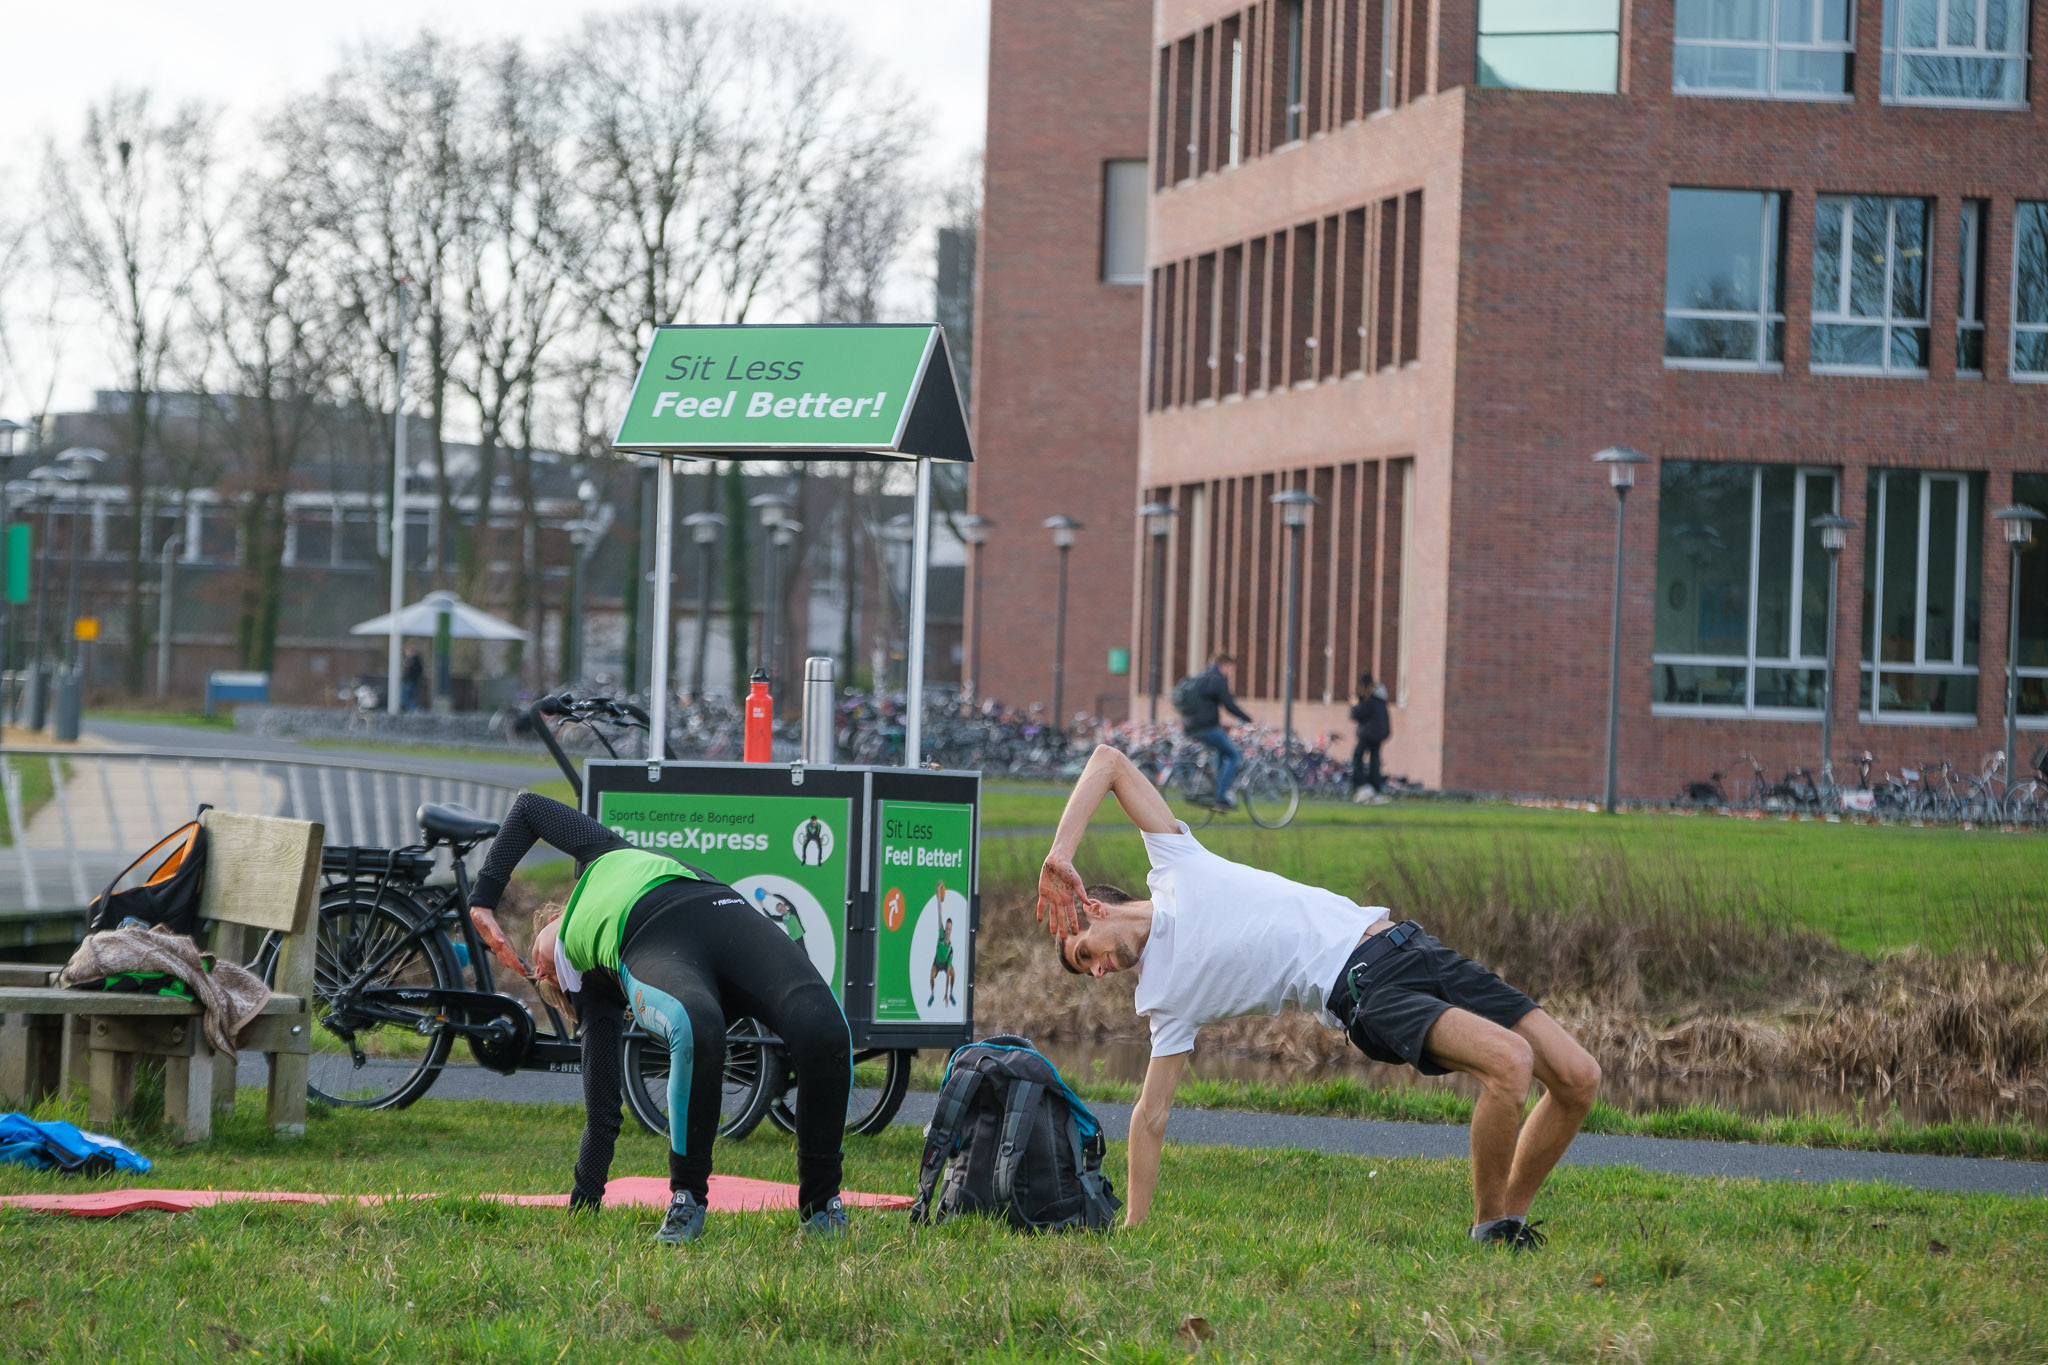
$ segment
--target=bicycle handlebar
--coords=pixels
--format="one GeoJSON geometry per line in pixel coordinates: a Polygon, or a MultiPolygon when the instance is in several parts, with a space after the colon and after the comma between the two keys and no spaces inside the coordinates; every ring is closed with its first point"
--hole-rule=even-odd
{"type": "MultiPolygon", "coordinates": [[[[541,696],[529,710],[529,720],[569,782],[579,805],[583,795],[583,781],[560,744],[550,720],[556,717],[585,724],[602,723],[645,732],[651,728],[651,716],[637,705],[607,697],[575,698],[565,693],[541,696]]],[[[673,760],[676,754],[663,735],[663,757],[673,760]]]]}

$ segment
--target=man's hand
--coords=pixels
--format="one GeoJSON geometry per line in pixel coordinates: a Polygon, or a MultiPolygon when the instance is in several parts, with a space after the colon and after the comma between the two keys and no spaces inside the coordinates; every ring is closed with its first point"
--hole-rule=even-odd
{"type": "Polygon", "coordinates": [[[491,911],[479,906],[471,906],[470,916],[486,946],[506,967],[524,977],[532,976],[525,963],[521,960],[499,925],[491,911]]]}
{"type": "Polygon", "coordinates": [[[1052,935],[1059,937],[1078,932],[1081,926],[1079,905],[1086,899],[1084,883],[1070,861],[1055,854],[1048,856],[1042,866],[1039,880],[1036,913],[1038,920],[1046,923],[1052,935]]]}

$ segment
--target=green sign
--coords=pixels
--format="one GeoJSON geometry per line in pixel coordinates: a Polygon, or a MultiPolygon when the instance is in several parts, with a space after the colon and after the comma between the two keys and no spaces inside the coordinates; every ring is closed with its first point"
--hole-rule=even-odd
{"type": "Polygon", "coordinates": [[[699,867],[730,884],[800,944],[836,994],[843,994],[850,802],[842,797],[640,794],[604,792],[599,795],[599,821],[637,846],[668,854],[699,867]]]}
{"type": "Polygon", "coordinates": [[[19,605],[29,601],[32,569],[32,532],[28,525],[18,523],[7,527],[6,558],[6,598],[9,603],[19,605]]]}
{"type": "Polygon", "coordinates": [[[878,944],[874,1019],[878,1022],[965,1022],[969,969],[974,809],[971,805],[881,801],[877,809],[878,944]]]}
{"type": "Polygon", "coordinates": [[[643,364],[613,446],[626,452],[809,453],[843,459],[848,452],[972,459],[942,330],[933,324],[909,325],[819,325],[673,326],[658,328],[643,364]]]}

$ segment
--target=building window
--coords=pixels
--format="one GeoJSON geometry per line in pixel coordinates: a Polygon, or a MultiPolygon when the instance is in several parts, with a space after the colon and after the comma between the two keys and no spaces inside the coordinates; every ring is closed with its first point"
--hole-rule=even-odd
{"type": "Polygon", "coordinates": [[[1820,709],[1825,681],[1828,560],[1810,520],[1837,507],[1837,476],[1829,469],[1669,461],[1661,469],[1653,704],[1659,712],[1678,714],[1810,714],[1820,709]]]}
{"type": "Polygon", "coordinates": [[[1985,330],[1983,304],[1984,280],[1984,254],[1988,201],[1967,199],[1961,204],[1959,242],[1959,282],[1956,362],[1958,374],[1982,375],[1985,330]]]}
{"type": "Polygon", "coordinates": [[[1928,202],[1921,199],[1864,197],[1823,197],[1817,203],[1813,275],[1813,312],[1811,368],[1815,372],[1925,374],[1930,344],[1927,305],[1928,202]]]}
{"type": "Polygon", "coordinates": [[[1306,108],[1303,91],[1305,62],[1304,39],[1304,0],[1286,0],[1284,20],[1286,25],[1286,77],[1285,142],[1299,141],[1304,136],[1306,108]]]}
{"type": "MultiPolygon", "coordinates": [[[[2023,725],[2048,729],[2048,545],[2039,537],[2022,553],[2018,592],[2019,606],[2019,693],[2017,709],[2023,725]]],[[[2014,475],[2013,501],[2048,512],[2048,473],[2023,473],[2014,475]]]]}
{"type": "Polygon", "coordinates": [[[1613,94],[1618,90],[1620,43],[1620,0],[1480,0],[1478,27],[1478,84],[1486,86],[1514,89],[1613,94]]]}
{"type": "Polygon", "coordinates": [[[1244,85],[1244,45],[1241,37],[1236,36],[1237,24],[1233,20],[1227,27],[1232,35],[1230,43],[1230,62],[1226,166],[1234,167],[1241,164],[1243,144],[1244,85]]]}
{"type": "Polygon", "coordinates": [[[2029,17],[2027,0],[1886,0],[1882,92],[1888,102],[2023,108],[2026,86],[2026,48],[2029,17]]]}
{"type": "Polygon", "coordinates": [[[1845,97],[1853,90],[1853,11],[1851,0],[1677,0],[1674,54],[1674,91],[1694,95],[1752,95],[1792,98],[1845,97]]]}
{"type": "Polygon", "coordinates": [[[1865,548],[1865,588],[1861,709],[1866,719],[1973,724],[1977,710],[1978,634],[1981,588],[1982,476],[1893,470],[1871,473],[1865,548]]]}
{"type": "Polygon", "coordinates": [[[1781,193],[1673,188],[1669,196],[1665,358],[1668,367],[1772,370],[1782,362],[1784,197],[1781,193]]]}
{"type": "Polygon", "coordinates": [[[2048,202],[2022,202],[2017,205],[2014,230],[2014,315],[2012,369],[2015,379],[2048,380],[2048,202]]]}
{"type": "Polygon", "coordinates": [[[1142,160],[1111,160],[1104,163],[1101,279],[1108,284],[1143,284],[1145,279],[1146,212],[1146,162],[1142,160]]]}

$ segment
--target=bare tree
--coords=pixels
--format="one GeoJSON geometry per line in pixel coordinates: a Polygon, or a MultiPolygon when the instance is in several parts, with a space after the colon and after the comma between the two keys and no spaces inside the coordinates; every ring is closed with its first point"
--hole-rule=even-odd
{"type": "Polygon", "coordinates": [[[81,141],[68,155],[51,142],[45,150],[43,181],[47,248],[52,264],[74,282],[112,336],[128,390],[129,416],[125,455],[131,529],[123,536],[126,562],[124,685],[131,692],[141,690],[147,642],[143,597],[148,486],[145,462],[150,442],[152,399],[185,320],[191,285],[204,250],[195,227],[194,194],[207,177],[211,154],[211,121],[195,106],[186,106],[164,120],[156,117],[147,91],[126,90],[90,107],[81,141]]]}

